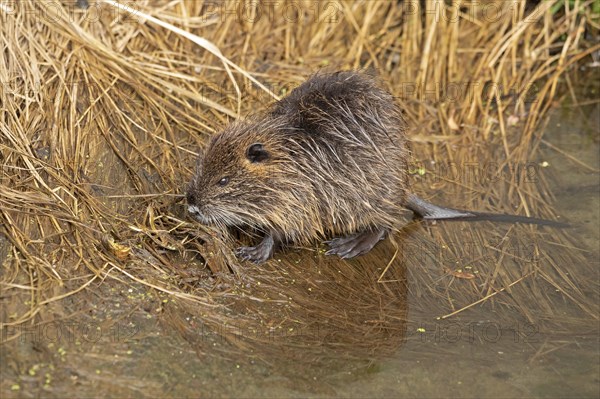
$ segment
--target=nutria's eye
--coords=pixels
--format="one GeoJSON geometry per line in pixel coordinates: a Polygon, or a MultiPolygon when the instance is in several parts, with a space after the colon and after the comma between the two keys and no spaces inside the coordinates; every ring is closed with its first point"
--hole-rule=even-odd
{"type": "Polygon", "coordinates": [[[270,155],[264,148],[263,144],[259,143],[254,143],[247,148],[246,155],[247,159],[252,163],[256,163],[263,162],[269,159],[270,155]]]}
{"type": "Polygon", "coordinates": [[[229,177],[224,177],[220,179],[217,183],[217,185],[221,186],[225,186],[229,181],[229,177]]]}

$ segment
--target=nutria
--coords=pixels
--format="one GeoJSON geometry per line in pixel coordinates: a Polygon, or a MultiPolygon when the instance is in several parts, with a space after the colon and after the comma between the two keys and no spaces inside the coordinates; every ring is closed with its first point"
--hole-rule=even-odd
{"type": "Polygon", "coordinates": [[[187,191],[188,211],[201,223],[252,228],[264,233],[263,241],[254,247],[237,248],[238,257],[260,263],[271,257],[275,246],[281,243],[307,243],[318,238],[338,237],[327,242],[330,248],[327,253],[349,258],[366,253],[398,225],[406,208],[427,219],[495,219],[502,221],[544,224],[560,223],[518,216],[484,214],[439,207],[429,203],[410,193],[408,187],[406,125],[392,95],[368,74],[351,71],[314,75],[265,112],[231,124],[220,133],[213,136],[198,160],[196,171],[187,191]]]}

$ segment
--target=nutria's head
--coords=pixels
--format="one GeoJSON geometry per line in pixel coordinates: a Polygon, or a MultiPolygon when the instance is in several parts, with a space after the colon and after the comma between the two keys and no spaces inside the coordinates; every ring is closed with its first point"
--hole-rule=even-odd
{"type": "Polygon", "coordinates": [[[191,215],[204,224],[214,224],[222,226],[251,226],[258,227],[270,225],[269,215],[277,208],[277,187],[282,187],[283,171],[282,165],[286,163],[286,157],[281,141],[283,124],[272,118],[268,119],[255,117],[245,121],[231,124],[220,133],[212,137],[207,146],[201,153],[198,159],[195,174],[189,185],[187,193],[188,209],[191,215]]]}

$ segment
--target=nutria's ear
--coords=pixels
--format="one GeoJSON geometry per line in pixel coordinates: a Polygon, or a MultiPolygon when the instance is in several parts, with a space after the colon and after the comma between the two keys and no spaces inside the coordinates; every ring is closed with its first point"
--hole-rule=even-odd
{"type": "Polygon", "coordinates": [[[249,146],[246,152],[246,156],[248,160],[252,163],[258,163],[266,161],[270,158],[270,154],[264,148],[263,144],[259,143],[254,143],[249,146]]]}

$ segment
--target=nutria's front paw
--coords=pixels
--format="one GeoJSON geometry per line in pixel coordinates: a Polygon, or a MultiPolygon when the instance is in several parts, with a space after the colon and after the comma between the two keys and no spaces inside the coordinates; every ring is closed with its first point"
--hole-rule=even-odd
{"type": "Polygon", "coordinates": [[[248,260],[252,262],[257,264],[262,263],[269,259],[271,255],[271,251],[264,247],[258,245],[254,247],[241,247],[237,248],[235,252],[238,257],[244,260],[248,260]]]}
{"type": "Polygon", "coordinates": [[[236,255],[242,259],[251,261],[255,263],[262,263],[269,259],[272,255],[274,250],[275,245],[275,241],[271,235],[266,235],[261,242],[257,245],[253,247],[239,247],[236,251],[236,255]]]}

